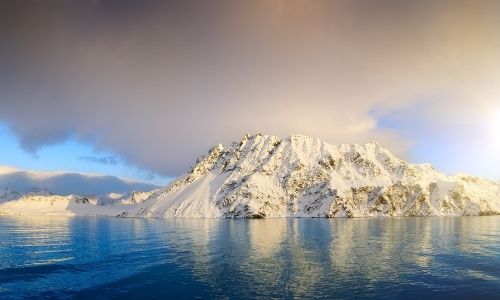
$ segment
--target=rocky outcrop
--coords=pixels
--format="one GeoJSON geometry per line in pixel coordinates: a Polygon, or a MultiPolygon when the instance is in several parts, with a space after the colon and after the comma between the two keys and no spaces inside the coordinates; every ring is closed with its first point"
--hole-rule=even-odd
{"type": "Polygon", "coordinates": [[[313,137],[297,135],[284,139],[259,134],[252,136],[245,135],[241,141],[224,148],[221,144],[211,149],[207,155],[200,158],[190,171],[168,187],[155,193],[145,202],[142,211],[142,215],[162,217],[219,217],[242,218],[287,217],[354,217],[377,216],[428,216],[451,215],[487,215],[500,213],[499,184],[488,180],[469,176],[447,176],[438,172],[429,164],[414,165],[399,159],[376,143],[331,145],[313,137]]]}
{"type": "MultiPolygon", "coordinates": [[[[411,164],[396,157],[375,142],[361,145],[353,144],[331,145],[313,137],[296,135],[283,139],[278,137],[258,134],[253,136],[245,135],[242,140],[227,147],[218,145],[202,156],[188,172],[166,187],[149,192],[133,193],[112,201],[98,201],[96,206],[81,198],[71,198],[66,206],[73,215],[108,215],[177,218],[258,218],[281,217],[339,217],[485,215],[500,214],[500,185],[490,180],[463,175],[447,176],[437,171],[429,164],[411,164]]],[[[7,213],[20,211],[4,200],[4,204],[0,204],[0,212],[7,213]]]]}

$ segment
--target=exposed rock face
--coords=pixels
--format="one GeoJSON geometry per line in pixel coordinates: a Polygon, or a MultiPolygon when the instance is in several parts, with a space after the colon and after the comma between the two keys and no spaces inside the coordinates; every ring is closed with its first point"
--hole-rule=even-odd
{"type": "Polygon", "coordinates": [[[487,215],[500,213],[500,196],[498,184],[488,180],[467,176],[444,176],[428,164],[414,165],[394,157],[389,151],[374,143],[362,145],[330,145],[316,138],[298,135],[283,139],[273,136],[258,135],[252,136],[245,135],[243,139],[227,148],[219,145],[211,149],[208,154],[200,158],[190,171],[166,188],[155,192],[145,202],[139,214],[146,216],[169,217],[230,217],[241,218],[286,217],[341,217],[396,216],[465,215],[487,215]]]}
{"type": "MultiPolygon", "coordinates": [[[[397,158],[376,143],[331,145],[312,137],[296,135],[283,139],[273,136],[259,135],[251,136],[245,135],[242,140],[227,147],[219,145],[211,149],[208,154],[200,158],[187,174],[180,177],[167,187],[149,192],[133,193],[115,201],[94,205],[84,200],[72,201],[71,215],[95,215],[198,218],[332,217],[399,216],[484,215],[500,214],[500,185],[492,181],[463,175],[449,176],[443,175],[427,164],[413,165],[397,158]]],[[[0,212],[7,213],[14,211],[4,209],[8,202],[0,205],[0,212]]]]}

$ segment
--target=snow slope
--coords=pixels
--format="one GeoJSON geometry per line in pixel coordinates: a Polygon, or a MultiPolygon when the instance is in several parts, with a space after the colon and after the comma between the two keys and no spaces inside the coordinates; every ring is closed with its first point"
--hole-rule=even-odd
{"type": "Polygon", "coordinates": [[[331,145],[313,137],[296,135],[284,139],[260,134],[252,136],[245,135],[242,140],[227,147],[218,145],[198,160],[191,170],[166,187],[149,192],[133,193],[112,201],[99,201],[94,204],[77,201],[78,197],[72,196],[60,199],[53,195],[45,197],[47,203],[62,203],[57,206],[47,207],[20,205],[34,200],[30,196],[0,204],[0,213],[94,215],[195,218],[328,217],[405,216],[482,215],[500,214],[500,185],[493,181],[464,175],[448,176],[438,172],[429,164],[413,165],[397,158],[376,143],[331,145]]]}

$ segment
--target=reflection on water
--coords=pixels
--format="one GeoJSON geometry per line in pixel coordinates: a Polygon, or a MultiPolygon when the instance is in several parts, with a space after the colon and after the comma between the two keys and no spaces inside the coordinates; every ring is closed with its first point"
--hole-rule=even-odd
{"type": "Polygon", "coordinates": [[[366,298],[375,296],[386,298],[439,298],[445,296],[495,298],[500,291],[500,217],[400,218],[360,219],[182,220],[127,218],[1,217],[0,225],[0,298],[48,297],[89,299],[128,298],[155,298],[172,296],[218,298],[270,298],[366,298]]]}

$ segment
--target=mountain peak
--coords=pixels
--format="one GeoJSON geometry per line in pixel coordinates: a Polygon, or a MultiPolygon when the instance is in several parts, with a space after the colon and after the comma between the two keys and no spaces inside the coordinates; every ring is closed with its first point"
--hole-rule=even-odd
{"type": "MultiPolygon", "coordinates": [[[[81,213],[91,212],[106,215],[197,218],[329,217],[405,216],[480,215],[500,214],[499,183],[470,176],[466,177],[447,176],[438,172],[429,165],[414,165],[394,157],[389,151],[373,141],[365,144],[348,144],[332,145],[314,137],[296,134],[283,139],[277,136],[257,134],[253,135],[245,134],[241,140],[226,147],[220,144],[213,147],[204,155],[200,157],[189,171],[165,188],[136,195],[128,196],[95,208],[83,202],[76,207],[73,201],[71,207],[81,213]]],[[[5,203],[0,205],[0,214],[3,207],[27,207],[23,206],[10,206],[5,203]]],[[[62,203],[71,201],[65,198],[62,203]]]]}
{"type": "Polygon", "coordinates": [[[348,144],[332,145],[312,136],[295,134],[283,139],[277,136],[257,134],[245,134],[240,142],[227,147],[220,147],[199,159],[197,164],[188,177],[182,177],[161,195],[154,206],[143,211],[143,215],[170,217],[276,217],[280,216],[323,217],[392,215],[397,216],[416,215],[472,214],[500,212],[497,183],[479,181],[466,184],[462,181],[457,181],[422,165],[413,165],[395,157],[387,150],[374,141],[364,144],[348,144]],[[474,191],[483,190],[480,197],[474,191]],[[480,202],[485,196],[490,202],[480,202]]]}

